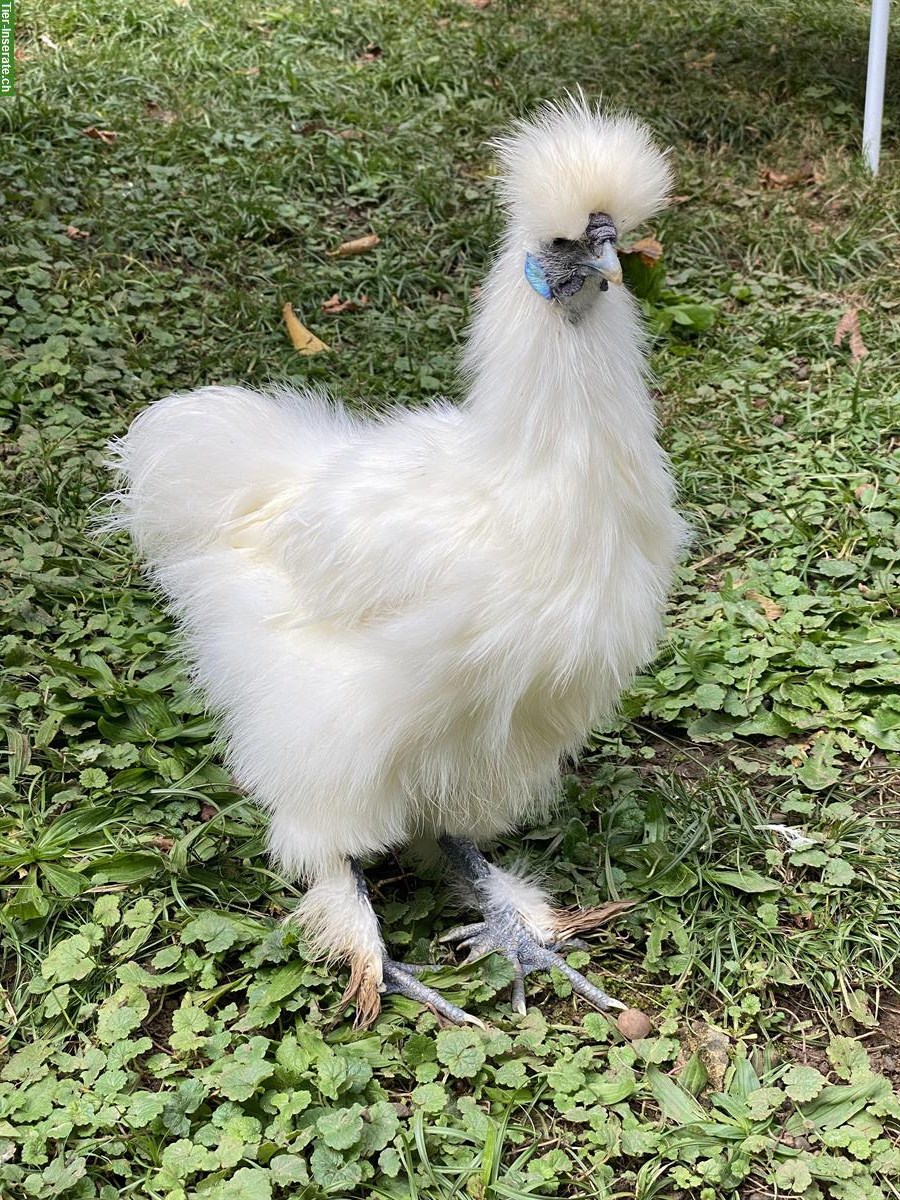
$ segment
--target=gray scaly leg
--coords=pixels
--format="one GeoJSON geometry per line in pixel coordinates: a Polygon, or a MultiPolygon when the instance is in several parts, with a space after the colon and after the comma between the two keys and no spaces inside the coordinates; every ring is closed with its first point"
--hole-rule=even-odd
{"type": "MultiPolygon", "coordinates": [[[[483,920],[458,927],[441,938],[444,942],[455,942],[469,951],[466,963],[492,952],[503,954],[512,965],[515,973],[512,991],[512,1008],[521,1015],[526,1012],[524,980],[533,971],[557,969],[568,979],[574,991],[602,1011],[624,1010],[626,1006],[608,995],[567,964],[555,948],[566,941],[566,929],[587,928],[604,920],[586,913],[580,924],[578,916],[571,917],[540,904],[543,928],[537,930],[535,921],[516,904],[515,881],[503,871],[491,865],[471,840],[446,835],[440,839],[441,848],[456,872],[472,888],[474,905],[482,912],[483,920]]],[[[593,911],[608,915],[617,908],[627,908],[628,903],[593,911]]]]}
{"type": "MultiPolygon", "coordinates": [[[[351,980],[344,997],[345,1003],[355,1003],[357,1011],[357,1024],[365,1026],[372,1023],[380,1011],[380,994],[401,994],[424,1005],[454,1024],[471,1024],[483,1028],[483,1024],[479,1019],[447,1000],[436,990],[422,983],[418,977],[421,972],[430,969],[429,964],[405,964],[388,957],[385,950],[381,964],[383,981],[380,986],[373,985],[369,972],[358,972],[351,961],[351,980]]],[[[375,919],[367,886],[361,867],[352,859],[350,865],[355,880],[359,902],[368,907],[375,919]]]]}

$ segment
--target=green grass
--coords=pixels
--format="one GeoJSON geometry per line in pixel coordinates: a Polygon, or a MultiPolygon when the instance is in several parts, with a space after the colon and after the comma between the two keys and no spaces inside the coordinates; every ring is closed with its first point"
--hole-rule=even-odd
{"type": "MultiPolygon", "coordinates": [[[[0,420],[2,424],[2,712],[10,764],[0,788],[0,1196],[276,1200],[286,1197],[747,1197],[790,1195],[839,1200],[900,1196],[899,1028],[893,1001],[900,945],[898,485],[897,107],[889,95],[882,177],[871,181],[858,161],[868,5],[847,0],[673,0],[475,7],[460,0],[227,6],[214,0],[31,3],[19,10],[18,99],[0,103],[0,420]],[[655,1035],[633,1045],[573,1000],[563,979],[531,980],[529,1017],[509,1017],[505,964],[445,965],[435,982],[492,1021],[491,1031],[444,1030],[408,1001],[389,999],[374,1030],[355,1034],[335,1008],[344,981],[306,960],[294,930],[279,923],[298,892],[265,865],[262,819],[222,769],[214,730],[172,656],[171,630],[122,541],[100,546],[85,533],[105,484],[103,445],[145,404],[168,391],[213,382],[314,381],[367,405],[454,393],[458,344],[499,227],[485,142],[513,116],[575,84],[642,113],[673,150],[680,200],[652,229],[665,246],[665,279],[644,279],[663,426],[696,537],[673,594],[666,646],[567,780],[555,822],[500,847],[500,857],[529,857],[565,901],[631,897],[641,902],[573,963],[656,1017],[655,1035]],[[285,300],[333,351],[301,359],[280,323],[285,300]],[[869,355],[857,362],[833,341],[839,318],[854,308],[869,355]],[[369,231],[382,239],[374,253],[340,261],[326,252],[369,231]],[[334,292],[360,308],[332,318],[320,307],[334,292]],[[773,825],[795,826],[808,841],[794,848],[773,825]],[[114,130],[111,144],[83,132],[114,130]]],[[[453,915],[441,883],[388,860],[373,875],[390,946],[420,959],[453,915]]]]}

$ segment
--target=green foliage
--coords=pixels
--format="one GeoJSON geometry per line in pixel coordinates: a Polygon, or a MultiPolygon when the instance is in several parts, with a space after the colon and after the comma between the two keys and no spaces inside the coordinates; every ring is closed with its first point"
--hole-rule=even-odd
{"type": "Polygon", "coordinates": [[[646,258],[639,253],[628,253],[621,256],[624,281],[640,302],[650,329],[654,334],[684,337],[707,332],[715,322],[717,310],[713,304],[695,301],[665,287],[666,267],[662,257],[655,261],[646,258]]]}
{"type": "MultiPolygon", "coordinates": [[[[4,515],[0,713],[9,758],[0,789],[0,1187],[4,1199],[316,1200],[317,1196],[415,1198],[803,1195],[808,1200],[875,1200],[900,1194],[898,1115],[891,1059],[873,1048],[895,1036],[876,1009],[900,962],[900,840],[892,808],[900,749],[900,630],[896,610],[900,517],[895,419],[897,179],[890,111],[882,179],[874,185],[855,164],[867,6],[829,0],[742,6],[710,0],[470,7],[455,0],[227,8],[215,0],[53,3],[19,5],[19,99],[1,102],[0,469],[4,515]],[[658,1029],[632,1046],[605,1017],[573,1003],[564,980],[529,980],[529,1016],[508,1015],[509,966],[498,957],[464,969],[444,960],[433,982],[494,1024],[488,1031],[439,1029],[433,1015],[392,996],[372,1031],[355,1033],[336,1009],[344,981],[309,958],[285,916],[297,893],[265,865],[263,819],[224,771],[214,729],[173,654],[172,632],[122,542],[88,537],[91,510],[106,485],[104,445],[140,407],[168,391],[214,381],[322,383],[361,403],[416,402],[453,389],[457,346],[498,230],[485,134],[574,82],[644,114],[672,148],[680,201],[654,225],[665,265],[625,264],[650,321],[665,437],[695,534],[672,601],[667,644],[567,783],[559,816],[518,843],[564,903],[640,900],[578,963],[624,999],[653,1011],[658,1029]],[[334,352],[300,360],[279,323],[287,299],[334,352]],[[854,306],[870,355],[857,363],[832,343],[839,316],[854,306]],[[374,254],[338,261],[325,251],[369,230],[382,238],[374,254]],[[359,310],[326,317],[320,306],[335,291],[359,310]],[[769,168],[789,175],[806,159],[798,184],[762,186],[769,168]],[[89,127],[116,131],[113,143],[84,134],[89,127]]],[[[388,943],[414,961],[452,917],[443,888],[399,873],[386,865],[380,899],[388,943]]]]}

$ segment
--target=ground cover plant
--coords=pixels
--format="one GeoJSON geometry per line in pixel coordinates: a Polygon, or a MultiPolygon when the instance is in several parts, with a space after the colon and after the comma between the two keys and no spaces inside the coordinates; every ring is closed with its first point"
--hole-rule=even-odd
{"type": "MultiPolygon", "coordinates": [[[[858,158],[867,5],[846,0],[467,4],[461,0],[228,6],[212,0],[56,1],[19,10],[18,99],[0,104],[0,419],[2,423],[2,712],[9,768],[0,785],[0,1196],[276,1200],[282,1197],[803,1197],[852,1200],[900,1195],[900,1024],[893,996],[900,942],[898,500],[897,110],[889,106],[882,177],[869,180],[858,158]],[[672,146],[679,179],[675,206],[648,231],[659,243],[629,257],[629,278],[648,309],[663,426],[695,537],[671,602],[667,643],[564,783],[558,817],[500,850],[532,861],[564,900],[637,899],[637,905],[571,962],[654,1016],[652,1036],[628,1044],[604,1017],[574,1003],[561,976],[534,992],[526,1019],[507,1013],[508,968],[494,958],[463,970],[448,958],[435,982],[491,1021],[489,1030],[445,1029],[409,1001],[389,999],[375,1028],[358,1034],[336,1008],[343,981],[307,959],[285,916],[298,893],[265,864],[262,820],[221,767],[211,723],[174,658],[171,629],[123,542],[95,543],[87,529],[104,482],[104,442],[155,396],[208,382],[314,381],[370,404],[453,392],[457,346],[497,228],[485,138],[536,101],[575,83],[640,112],[672,146]],[[331,350],[301,357],[281,324],[286,302],[331,350]],[[360,256],[332,255],[343,242],[375,234],[380,242],[360,256]]],[[[416,959],[452,917],[446,892],[390,860],[372,877],[391,946],[416,959]]]]}

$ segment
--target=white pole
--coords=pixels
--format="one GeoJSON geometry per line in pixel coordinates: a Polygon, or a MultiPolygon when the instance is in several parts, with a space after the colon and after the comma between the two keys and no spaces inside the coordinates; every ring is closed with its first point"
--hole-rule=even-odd
{"type": "Polygon", "coordinates": [[[871,172],[877,175],[879,166],[888,38],[890,0],[872,0],[863,137],[863,152],[871,172]]]}

